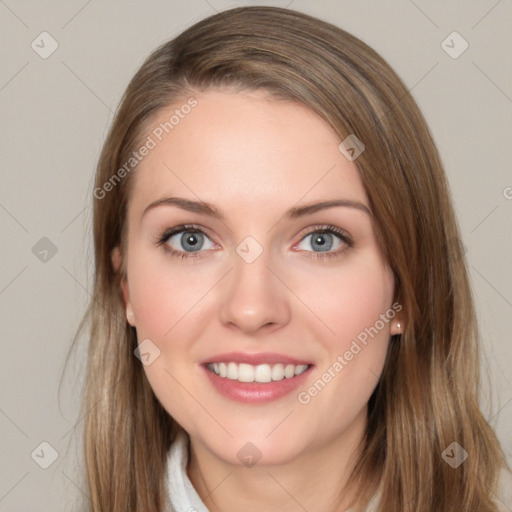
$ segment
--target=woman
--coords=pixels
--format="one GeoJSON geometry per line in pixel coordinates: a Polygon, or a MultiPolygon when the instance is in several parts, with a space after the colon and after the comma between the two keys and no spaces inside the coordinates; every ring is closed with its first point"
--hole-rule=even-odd
{"type": "Polygon", "coordinates": [[[95,292],[85,319],[90,321],[90,345],[85,402],[85,452],[92,511],[133,511],[196,510],[441,511],[498,511],[502,505],[497,482],[506,465],[496,437],[479,410],[477,328],[460,237],[443,168],[425,121],[403,83],[375,51],[343,30],[295,11],[268,7],[230,9],[200,22],[156,50],[139,69],[126,91],[98,163],[94,194],[95,292]]]}

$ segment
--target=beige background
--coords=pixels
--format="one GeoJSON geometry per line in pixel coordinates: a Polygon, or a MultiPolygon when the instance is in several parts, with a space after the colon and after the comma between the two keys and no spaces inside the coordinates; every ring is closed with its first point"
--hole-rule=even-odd
{"type": "MultiPolygon", "coordinates": [[[[0,142],[1,173],[0,216],[3,244],[0,272],[0,303],[2,332],[0,404],[0,511],[72,511],[84,488],[79,462],[81,425],[78,408],[84,363],[84,342],[80,345],[58,395],[65,354],[89,296],[91,267],[90,222],[93,172],[106,131],[124,88],[145,57],[158,45],[201,18],[226,8],[252,4],[225,0],[157,1],[46,1],[0,0],[1,40],[0,100],[2,124],[0,142]],[[40,53],[51,49],[49,36],[37,37],[45,30],[59,44],[55,52],[45,59],[30,47],[34,40],[40,53]],[[51,449],[39,443],[48,442],[59,456],[47,470],[37,465],[51,462],[51,449]]],[[[511,170],[512,110],[512,0],[492,0],[447,2],[419,0],[367,1],[314,1],[288,0],[263,3],[296,9],[323,18],[353,33],[375,48],[400,74],[423,110],[446,165],[469,263],[483,340],[483,370],[490,378],[483,391],[485,416],[495,425],[508,459],[512,463],[512,350],[511,346],[512,310],[512,175],[511,170]],[[455,30],[470,46],[457,59],[449,55],[440,44],[455,30]]],[[[462,48],[462,39],[448,39],[452,54],[462,48]]]]}

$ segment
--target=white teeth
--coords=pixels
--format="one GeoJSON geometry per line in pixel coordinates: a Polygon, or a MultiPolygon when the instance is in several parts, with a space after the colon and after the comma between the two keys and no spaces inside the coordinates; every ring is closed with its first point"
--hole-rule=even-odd
{"type": "Polygon", "coordinates": [[[280,364],[280,363],[273,366],[271,372],[271,376],[272,380],[276,381],[281,380],[284,378],[284,368],[283,364],[280,364]]]}
{"type": "Polygon", "coordinates": [[[288,378],[292,378],[295,374],[295,366],[291,364],[288,364],[285,368],[285,377],[288,378]]]}
{"type": "Polygon", "coordinates": [[[295,367],[294,372],[294,376],[298,375],[304,372],[308,367],[308,365],[299,365],[295,367]]]}
{"type": "MultiPolygon", "coordinates": [[[[237,380],[241,382],[253,382],[254,380],[254,367],[250,365],[246,364],[240,364],[239,363],[238,368],[237,380]]],[[[235,363],[229,363],[232,364],[236,367],[235,363]]]]}
{"type": "Polygon", "coordinates": [[[227,378],[233,380],[237,380],[238,376],[238,366],[233,362],[229,362],[227,366],[227,378]]]}
{"type": "Polygon", "coordinates": [[[305,364],[301,365],[285,364],[279,363],[274,365],[262,364],[255,366],[245,363],[237,364],[233,362],[224,363],[224,362],[212,363],[208,365],[208,369],[221,377],[248,383],[254,382],[263,383],[267,383],[273,381],[279,381],[285,378],[289,379],[301,374],[308,369],[309,365],[305,364]]]}
{"type": "Polygon", "coordinates": [[[266,364],[261,364],[256,367],[254,374],[255,374],[254,379],[257,382],[264,383],[271,382],[272,378],[271,377],[271,369],[270,365],[266,364]]]}

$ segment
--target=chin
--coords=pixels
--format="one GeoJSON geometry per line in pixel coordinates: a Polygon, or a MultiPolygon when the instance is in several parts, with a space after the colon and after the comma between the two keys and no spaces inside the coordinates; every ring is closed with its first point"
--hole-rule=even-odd
{"type": "Polygon", "coordinates": [[[268,436],[266,431],[256,431],[252,428],[248,428],[247,432],[239,432],[232,438],[228,436],[224,436],[222,441],[218,437],[211,439],[203,439],[203,442],[214,455],[228,464],[242,466],[252,467],[256,465],[262,467],[283,465],[292,462],[300,455],[301,445],[298,441],[295,436],[286,436],[287,442],[283,442],[282,436],[268,436]]]}

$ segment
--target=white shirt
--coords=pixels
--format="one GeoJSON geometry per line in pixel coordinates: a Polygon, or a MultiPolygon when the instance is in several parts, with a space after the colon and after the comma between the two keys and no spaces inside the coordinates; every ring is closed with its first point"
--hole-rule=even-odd
{"type": "MultiPolygon", "coordinates": [[[[167,461],[168,500],[170,500],[169,509],[175,512],[209,512],[188,477],[186,469],[188,462],[189,436],[184,430],[180,430],[177,435],[170,448],[167,461]]],[[[502,472],[498,492],[500,499],[496,501],[502,508],[503,512],[508,512],[512,510],[512,501],[508,501],[512,498],[512,478],[508,473],[502,472]],[[511,507],[507,509],[503,505],[511,507]]],[[[367,512],[374,512],[377,502],[377,495],[369,505],[367,512]]]]}
{"type": "Polygon", "coordinates": [[[168,498],[171,504],[173,512],[209,512],[194,488],[187,474],[186,469],[188,462],[188,452],[189,438],[187,433],[183,429],[178,432],[172,444],[168,454],[167,463],[168,498]]]}

